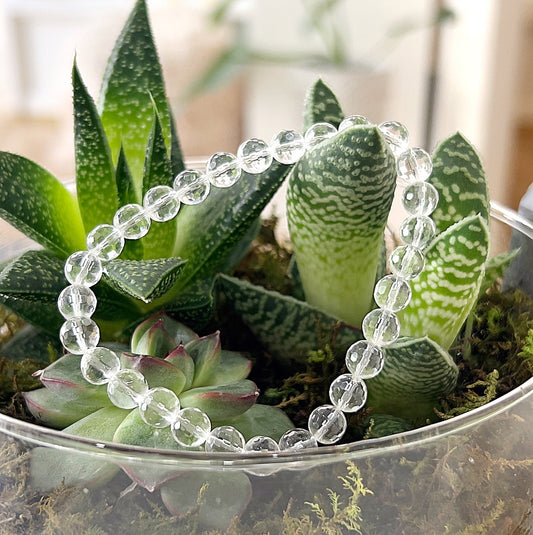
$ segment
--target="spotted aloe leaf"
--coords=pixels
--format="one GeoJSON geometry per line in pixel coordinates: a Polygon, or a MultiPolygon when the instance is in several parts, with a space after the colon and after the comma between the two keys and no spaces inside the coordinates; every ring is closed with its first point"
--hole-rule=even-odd
{"type": "Polygon", "coordinates": [[[148,303],[164,295],[177,281],[186,261],[179,258],[160,258],[149,260],[127,260],[117,259],[110,262],[106,265],[106,280],[119,291],[144,302],[148,303]]]}
{"type": "Polygon", "coordinates": [[[407,418],[411,420],[430,418],[434,415],[433,409],[436,405],[438,399],[452,391],[456,384],[458,376],[458,369],[447,351],[427,337],[415,339],[409,338],[401,339],[393,345],[386,348],[386,355],[384,368],[379,375],[367,381],[369,396],[368,404],[377,413],[384,413],[407,418]]]}
{"type": "Polygon", "coordinates": [[[116,163],[121,145],[128,161],[136,190],[139,196],[142,189],[143,172],[145,159],[145,152],[152,128],[153,102],[160,114],[162,131],[168,147],[170,149],[170,113],[165,92],[162,72],[150,27],[145,1],[138,0],[116,43],[106,68],[102,85],[100,103],[102,122],[108,138],[113,158],[116,163]]]}
{"type": "Polygon", "coordinates": [[[468,217],[453,225],[439,235],[425,252],[426,262],[424,270],[412,283],[412,297],[408,306],[400,314],[402,334],[406,336],[418,337],[427,336],[446,349],[450,347],[465,320],[476,301],[485,272],[484,268],[488,257],[489,241],[488,226],[480,215],[468,217]]]}
{"type": "Polygon", "coordinates": [[[442,142],[437,148],[433,156],[433,171],[429,180],[436,188],[439,193],[439,203],[432,216],[439,232],[469,216],[480,214],[483,219],[488,222],[490,209],[487,182],[481,161],[474,147],[459,132],[442,142]]]}
{"type": "Polygon", "coordinates": [[[307,303],[249,283],[233,277],[220,275],[218,279],[219,287],[234,312],[239,316],[265,348],[274,356],[283,361],[293,360],[304,362],[309,351],[329,345],[337,352],[344,353],[349,345],[362,336],[360,330],[344,323],[307,303]]]}
{"type": "Polygon", "coordinates": [[[0,152],[0,217],[37,242],[64,259],[73,251],[85,248],[85,232],[76,200],[66,187],[47,171],[35,163],[21,156],[5,152],[0,152]]]}
{"type": "Polygon", "coordinates": [[[319,122],[326,122],[331,124],[337,128],[344,118],[344,114],[335,95],[327,85],[320,79],[313,86],[307,96],[304,118],[304,128],[306,129],[319,122]]]}
{"type": "Polygon", "coordinates": [[[76,172],[76,188],[78,201],[86,233],[101,223],[112,224],[114,214],[119,207],[117,185],[110,151],[106,136],[96,107],[84,84],[76,64],[74,64],[72,76],[73,86],[74,126],[76,172]]]}
{"type": "Polygon", "coordinates": [[[324,141],[305,155],[294,168],[288,183],[287,200],[287,213],[291,238],[306,298],[309,303],[353,325],[360,325],[364,314],[371,308],[373,287],[382,252],[383,234],[394,195],[396,179],[395,160],[380,131],[374,126],[361,126],[347,129],[331,139],[324,141]]]}
{"type": "MultiPolygon", "coordinates": [[[[56,450],[50,448],[38,447],[31,451],[30,477],[33,488],[42,492],[62,487],[83,486],[97,486],[107,483],[119,470],[119,466],[85,454],[78,454],[70,451],[56,450]]],[[[111,441],[117,427],[123,421],[126,411],[113,407],[98,410],[64,429],[65,433],[87,438],[94,438],[100,440],[111,441]]]]}

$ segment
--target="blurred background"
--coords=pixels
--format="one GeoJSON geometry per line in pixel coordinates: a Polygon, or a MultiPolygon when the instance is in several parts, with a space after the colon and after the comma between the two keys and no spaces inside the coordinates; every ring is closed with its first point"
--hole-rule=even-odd
{"type": "MultiPolygon", "coordinates": [[[[207,155],[218,150],[234,151],[245,137],[271,138],[280,128],[301,128],[304,95],[311,83],[320,75],[338,95],[346,113],[366,115],[371,121],[400,120],[410,129],[412,143],[432,150],[439,140],[458,130],[476,145],[483,158],[493,198],[515,209],[533,178],[533,72],[533,0],[343,0],[148,0],[153,29],[166,78],[168,94],[176,116],[183,149],[187,157],[207,155]]],[[[59,178],[67,180],[74,175],[70,80],[74,52],[86,83],[96,101],[106,59],[134,0],[0,0],[0,148],[33,158],[59,178]]]]}

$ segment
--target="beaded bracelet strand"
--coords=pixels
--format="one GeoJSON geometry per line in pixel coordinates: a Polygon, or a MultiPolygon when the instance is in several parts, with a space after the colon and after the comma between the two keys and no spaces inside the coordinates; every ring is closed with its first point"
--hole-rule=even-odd
{"type": "Polygon", "coordinates": [[[383,277],[375,285],[374,298],[378,307],[367,314],[362,321],[363,339],[352,344],[346,354],[346,365],[349,372],[341,375],[332,382],[329,389],[330,403],[315,408],[308,417],[308,429],[294,428],[285,433],[278,442],[267,436],[255,436],[246,442],[242,434],[232,426],[212,427],[209,417],[198,408],[181,408],[178,396],[169,389],[159,387],[150,389],[145,377],[138,371],[121,367],[120,359],[112,350],[99,346],[100,334],[98,326],[91,318],[96,309],[97,299],[90,287],[98,283],[104,271],[105,263],[118,257],[121,253],[126,240],[138,240],[149,232],[151,221],[164,222],[172,220],[177,214],[181,205],[196,205],[207,199],[211,186],[225,189],[236,183],[243,172],[258,174],[267,170],[274,160],[283,164],[295,164],[308,150],[348,128],[370,124],[366,118],[356,115],[345,118],[337,129],[329,123],[316,123],[307,130],[304,136],[293,130],[281,131],[269,144],[254,138],[241,144],[236,155],[217,151],[207,162],[205,173],[187,169],[176,176],[172,187],[161,185],[152,188],[144,195],[143,204],[128,204],[116,211],[112,225],[100,224],[87,235],[87,250],[74,252],[66,261],[64,271],[69,284],[58,297],[58,309],[65,319],[60,331],[60,338],[64,348],[72,354],[81,355],[81,371],[84,378],[94,385],[107,385],[108,398],[117,407],[127,409],[139,408],[142,419],[148,425],[158,428],[170,427],[175,441],[184,448],[203,448],[208,452],[268,452],[300,450],[338,442],[348,428],[345,413],[355,413],[365,405],[367,397],[366,380],[379,374],[384,364],[383,348],[397,340],[400,333],[400,324],[396,313],[406,307],[412,297],[409,282],[423,270],[425,261],[423,250],[436,234],[435,225],[429,216],[438,203],[438,192],[427,180],[432,170],[431,156],[419,148],[408,148],[408,132],[402,124],[393,121],[380,124],[379,128],[396,158],[397,177],[407,183],[402,196],[403,205],[409,215],[399,229],[404,244],[393,249],[389,259],[391,274],[383,277]]]}

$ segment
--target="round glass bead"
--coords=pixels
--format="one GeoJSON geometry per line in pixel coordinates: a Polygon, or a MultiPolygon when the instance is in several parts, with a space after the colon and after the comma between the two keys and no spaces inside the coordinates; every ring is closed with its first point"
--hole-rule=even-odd
{"type": "Polygon", "coordinates": [[[244,449],[247,452],[275,452],[279,451],[279,447],[276,441],[270,437],[264,436],[255,436],[246,442],[244,449]]]}
{"type": "Polygon", "coordinates": [[[89,287],[80,285],[69,285],[60,294],[58,298],[58,308],[60,313],[67,319],[75,317],[91,317],[96,309],[97,299],[95,295],[89,287]]]}
{"type": "Polygon", "coordinates": [[[267,143],[262,140],[256,138],[252,138],[244,142],[239,146],[237,154],[242,169],[246,172],[252,174],[258,174],[267,170],[272,163],[273,157],[267,143]]]}
{"type": "Polygon", "coordinates": [[[180,207],[180,202],[176,193],[170,186],[160,185],[149,189],[144,196],[143,201],[143,206],[146,211],[148,216],[153,220],[157,222],[166,222],[171,220],[178,214],[180,207]]]}
{"type": "Polygon", "coordinates": [[[411,298],[411,289],[407,281],[394,275],[387,275],[377,282],[374,289],[374,299],[376,303],[380,308],[393,312],[397,312],[405,308],[408,304],[411,298]]]}
{"type": "Polygon", "coordinates": [[[241,452],[244,450],[245,440],[242,434],[237,429],[232,426],[220,426],[213,429],[207,438],[205,444],[205,452],[241,452]]]}
{"type": "Polygon", "coordinates": [[[425,263],[425,258],[421,250],[416,247],[409,245],[404,245],[395,248],[392,252],[389,259],[389,263],[392,273],[403,279],[410,280],[414,279],[423,271],[425,263]]]}
{"type": "Polygon", "coordinates": [[[303,449],[316,448],[318,445],[316,440],[308,430],[300,428],[295,428],[286,432],[279,440],[279,448],[283,451],[298,451],[303,449]]]}
{"type": "Polygon", "coordinates": [[[223,152],[217,152],[210,157],[206,165],[206,172],[208,179],[213,186],[221,188],[226,188],[231,186],[237,182],[241,176],[242,172],[238,158],[232,154],[223,152]]]}
{"type": "Polygon", "coordinates": [[[387,310],[375,309],[368,313],[364,318],[362,324],[363,334],[368,341],[380,346],[388,345],[396,341],[399,336],[400,330],[400,326],[398,318],[394,313],[387,310]]]}
{"type": "Polygon", "coordinates": [[[176,413],[180,410],[180,403],[176,394],[172,391],[166,388],[160,387],[149,389],[139,404],[139,411],[142,418],[145,423],[153,427],[160,428],[168,427],[174,421],[176,413]]]}
{"type": "Polygon", "coordinates": [[[182,409],[177,413],[174,420],[171,425],[171,429],[174,439],[180,446],[190,448],[195,448],[203,444],[209,435],[211,428],[211,422],[207,415],[199,409],[191,407],[182,409]]]}
{"type": "Polygon", "coordinates": [[[434,237],[436,233],[436,228],[435,224],[431,218],[427,216],[413,216],[405,219],[400,228],[400,235],[404,243],[420,248],[426,247],[434,237]]]}
{"type": "Polygon", "coordinates": [[[395,156],[398,156],[408,148],[409,136],[407,129],[403,124],[395,121],[388,121],[380,124],[378,128],[384,136],[391,150],[395,156]]]}
{"type": "Polygon", "coordinates": [[[349,373],[338,376],[331,384],[329,390],[329,396],[332,403],[339,410],[350,413],[356,412],[362,408],[366,402],[367,396],[367,388],[363,380],[359,377],[355,377],[349,373]]]}
{"type": "Polygon", "coordinates": [[[195,205],[204,201],[207,197],[210,191],[210,184],[206,175],[196,170],[184,170],[175,177],[173,185],[174,190],[176,191],[179,199],[183,204],[190,205],[195,205]]]}
{"type": "Polygon", "coordinates": [[[308,420],[309,430],[317,442],[324,444],[333,444],[340,440],[346,431],[347,425],[346,418],[342,412],[332,405],[323,405],[314,409],[311,413],[308,420]]]}
{"type": "Polygon", "coordinates": [[[351,345],[347,351],[345,359],[346,365],[353,376],[363,379],[369,379],[378,375],[384,367],[384,355],[382,350],[377,346],[367,340],[360,340],[351,345]]]}
{"type": "Polygon", "coordinates": [[[102,385],[108,383],[111,377],[120,371],[120,359],[114,352],[107,348],[101,347],[96,347],[93,350],[83,354],[80,365],[81,371],[84,378],[90,383],[96,385],[102,385]]]}
{"type": "Polygon", "coordinates": [[[407,212],[411,215],[428,216],[434,211],[438,203],[438,192],[434,186],[427,182],[416,182],[408,185],[404,190],[402,198],[403,205],[407,212]]]}
{"type": "Polygon", "coordinates": [[[107,387],[107,392],[110,400],[117,408],[130,409],[137,407],[145,397],[149,387],[147,381],[141,373],[132,369],[121,369],[108,380],[107,387]]]}
{"type": "Polygon", "coordinates": [[[278,133],[271,141],[271,151],[275,160],[283,164],[292,164],[297,162],[305,154],[305,144],[303,136],[294,130],[285,130],[278,133]]]}
{"type": "Polygon", "coordinates": [[[306,132],[304,137],[306,145],[310,148],[314,147],[323,141],[329,139],[337,134],[337,129],[332,125],[328,123],[323,122],[313,124],[306,132]]]}
{"type": "Polygon", "coordinates": [[[340,124],[338,130],[340,132],[356,126],[363,126],[372,124],[368,120],[368,119],[361,115],[353,115],[345,118],[340,124]]]}
{"type": "Polygon", "coordinates": [[[111,225],[106,224],[102,224],[97,226],[92,230],[89,233],[86,240],[87,250],[104,261],[109,261],[118,257],[122,252],[125,242],[124,238],[119,230],[111,225]]]}
{"type": "Polygon", "coordinates": [[[96,256],[86,251],[79,251],[70,255],[65,262],[64,272],[69,283],[76,285],[81,285],[89,287],[95,285],[100,281],[103,271],[100,259],[96,256]]]}
{"type": "Polygon", "coordinates": [[[113,220],[113,226],[119,230],[125,239],[136,240],[142,238],[147,234],[150,228],[151,221],[143,207],[138,204],[128,204],[121,207],[115,214],[113,220]]]}
{"type": "Polygon", "coordinates": [[[409,182],[418,181],[424,181],[428,179],[431,174],[433,167],[431,156],[423,149],[416,147],[407,149],[399,155],[396,163],[398,176],[401,179],[409,182]]]}
{"type": "Polygon", "coordinates": [[[64,322],[60,330],[60,339],[63,345],[70,353],[77,354],[83,354],[95,348],[98,344],[100,336],[99,328],[95,322],[89,318],[79,317],[71,318],[64,322]]]}

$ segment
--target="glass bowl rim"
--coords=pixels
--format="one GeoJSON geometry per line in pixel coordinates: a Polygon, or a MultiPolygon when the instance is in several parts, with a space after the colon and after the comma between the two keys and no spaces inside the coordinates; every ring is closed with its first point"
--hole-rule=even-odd
{"type": "MultiPolygon", "coordinates": [[[[18,420],[0,413],[0,431],[9,436],[36,445],[57,448],[121,463],[147,463],[191,469],[214,469],[222,466],[225,470],[232,469],[243,470],[267,466],[273,469],[302,468],[313,465],[350,460],[383,454],[389,451],[416,447],[471,427],[510,408],[533,395],[533,377],[523,384],[488,404],[453,418],[401,433],[384,437],[296,452],[288,452],[247,454],[231,453],[209,453],[194,451],[182,451],[134,446],[101,441],[66,434],[61,431],[18,420]]],[[[522,233],[533,240],[533,224],[513,210],[505,207],[497,202],[491,201],[491,217],[522,233]]]]}

